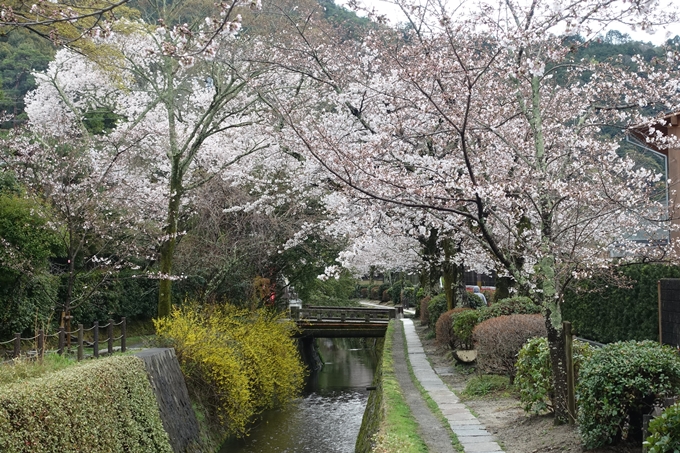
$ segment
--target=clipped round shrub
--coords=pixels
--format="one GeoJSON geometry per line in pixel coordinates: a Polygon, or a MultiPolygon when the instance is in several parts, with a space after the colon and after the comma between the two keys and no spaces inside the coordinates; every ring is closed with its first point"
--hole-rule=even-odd
{"type": "Polygon", "coordinates": [[[517,354],[528,339],[547,335],[544,318],[540,315],[515,314],[513,315],[495,317],[479,323],[473,330],[473,340],[476,345],[477,353],[477,363],[480,368],[487,373],[508,375],[513,382],[515,374],[515,365],[517,354]]]}
{"type": "Polygon", "coordinates": [[[666,408],[662,414],[651,421],[649,425],[649,436],[645,443],[648,453],[658,453],[675,452],[680,451],[680,401],[670,407],[666,408]]]}
{"type": "Polygon", "coordinates": [[[452,349],[457,349],[460,345],[459,339],[455,336],[453,328],[453,320],[456,315],[466,311],[471,311],[471,309],[459,307],[445,312],[439,318],[436,323],[435,329],[436,341],[441,345],[450,347],[452,349]]]}
{"type": "Polygon", "coordinates": [[[475,309],[477,309],[486,306],[481,297],[476,294],[472,293],[467,293],[467,302],[469,307],[475,309]]]}
{"type": "Polygon", "coordinates": [[[381,302],[389,302],[390,300],[390,291],[388,290],[384,290],[382,293],[381,302]]]}
{"type": "Polygon", "coordinates": [[[530,298],[521,296],[516,296],[509,298],[503,299],[487,307],[482,307],[480,310],[480,321],[482,321],[496,317],[515,314],[536,314],[541,313],[541,307],[535,304],[530,298]]]}
{"type": "Polygon", "coordinates": [[[420,307],[419,314],[419,318],[422,325],[428,325],[429,319],[429,313],[428,308],[431,297],[427,296],[420,300],[419,307],[420,307]]]}
{"type": "Polygon", "coordinates": [[[618,442],[623,439],[625,425],[627,425],[627,441],[641,440],[642,414],[649,412],[655,400],[675,394],[680,390],[680,359],[672,348],[650,341],[637,342],[629,341],[609,344],[595,351],[590,359],[584,363],[580,373],[580,382],[578,396],[580,408],[578,416],[579,425],[584,447],[590,449],[618,442]]]}
{"type": "Polygon", "coordinates": [[[380,286],[376,285],[369,287],[369,299],[372,300],[380,300],[381,295],[380,286]]]}
{"type": "MultiPolygon", "coordinates": [[[[515,379],[515,386],[519,390],[520,400],[525,411],[538,414],[546,411],[554,412],[554,391],[547,337],[537,337],[528,340],[519,352],[516,364],[517,373],[515,379]]],[[[576,382],[578,387],[578,373],[582,365],[592,354],[593,349],[588,343],[580,341],[573,341],[573,358],[576,382]]]]}
{"type": "Polygon", "coordinates": [[[468,350],[473,348],[473,331],[479,322],[479,312],[476,310],[466,310],[455,314],[457,315],[452,316],[452,322],[453,334],[457,342],[459,348],[468,350]]]}
{"type": "Polygon", "coordinates": [[[430,301],[428,305],[428,312],[429,316],[428,323],[431,326],[435,326],[437,321],[442,314],[447,311],[448,307],[447,302],[446,295],[443,293],[433,297],[430,301]]]}

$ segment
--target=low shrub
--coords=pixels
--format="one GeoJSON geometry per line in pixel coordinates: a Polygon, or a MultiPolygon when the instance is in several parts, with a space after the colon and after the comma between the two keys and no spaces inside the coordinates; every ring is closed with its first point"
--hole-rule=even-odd
{"type": "Polygon", "coordinates": [[[389,302],[391,298],[390,295],[390,291],[388,290],[384,290],[383,292],[382,290],[381,302],[389,302]]]}
{"type": "Polygon", "coordinates": [[[448,310],[446,295],[443,293],[433,297],[430,301],[428,305],[428,312],[429,316],[428,323],[429,326],[434,327],[437,321],[442,314],[448,310]]]}
{"type": "MultiPolygon", "coordinates": [[[[519,392],[520,400],[525,411],[538,414],[546,411],[553,412],[554,408],[554,391],[547,337],[537,337],[528,340],[519,352],[516,364],[517,373],[514,383],[519,392]]],[[[573,359],[575,374],[575,382],[578,387],[578,373],[582,365],[592,354],[593,349],[588,343],[580,341],[573,341],[573,359]]]]}
{"type": "Polygon", "coordinates": [[[490,305],[495,299],[495,291],[491,290],[482,290],[481,292],[485,297],[487,301],[487,305],[490,305]]]}
{"type": "Polygon", "coordinates": [[[495,317],[479,323],[473,330],[473,338],[478,352],[477,359],[478,366],[487,373],[502,374],[509,376],[512,382],[516,373],[515,366],[517,354],[529,338],[547,336],[544,317],[537,314],[515,314],[513,315],[495,317]]]}
{"type": "Polygon", "coordinates": [[[478,294],[472,293],[467,293],[466,298],[467,296],[467,303],[470,308],[477,309],[483,307],[487,306],[486,305],[483,300],[478,294]]]}
{"type": "Polygon", "coordinates": [[[456,314],[466,311],[472,311],[468,308],[459,308],[447,311],[440,316],[436,323],[435,330],[437,342],[441,345],[446,346],[454,350],[460,347],[461,343],[454,333],[453,326],[453,320],[456,314]]]}
{"type": "Polygon", "coordinates": [[[361,287],[359,291],[360,297],[365,299],[366,297],[367,299],[368,295],[369,289],[366,287],[361,287]]]}
{"type": "Polygon", "coordinates": [[[680,451],[680,402],[665,409],[661,415],[653,419],[649,425],[649,436],[645,443],[648,453],[657,453],[676,452],[680,451]]]}
{"type": "Polygon", "coordinates": [[[496,317],[515,314],[536,314],[541,313],[541,308],[530,299],[528,297],[519,296],[503,299],[487,307],[480,308],[480,322],[496,317]]]}
{"type": "Polygon", "coordinates": [[[284,405],[298,396],[303,386],[306,371],[301,361],[296,344],[291,335],[295,328],[291,321],[285,323],[280,314],[264,309],[253,312],[229,305],[217,306],[199,306],[195,304],[186,304],[180,309],[173,310],[170,317],[155,321],[157,337],[175,347],[180,364],[192,391],[198,398],[213,404],[210,409],[219,419],[228,432],[241,436],[248,433],[250,422],[263,411],[284,405]]]}
{"type": "Polygon", "coordinates": [[[431,297],[427,296],[420,300],[419,307],[420,307],[419,314],[419,318],[422,325],[428,325],[429,319],[429,312],[428,308],[431,297]]]}
{"type": "Polygon", "coordinates": [[[578,400],[580,407],[578,415],[579,427],[585,449],[589,449],[616,443],[624,438],[624,426],[628,426],[626,440],[633,442],[637,441],[641,442],[642,415],[649,412],[655,400],[660,398],[675,395],[680,389],[680,359],[674,349],[651,341],[636,342],[629,341],[609,344],[593,352],[592,357],[583,364],[579,378],[578,400]]]}
{"type": "Polygon", "coordinates": [[[415,302],[416,288],[412,287],[405,287],[402,291],[402,302],[405,308],[411,307],[415,305],[415,302]]]}
{"type": "Polygon", "coordinates": [[[467,310],[459,313],[452,318],[452,324],[453,334],[458,344],[458,348],[465,349],[472,349],[474,343],[472,334],[474,329],[479,322],[479,312],[476,310],[467,310]]]}
{"type": "Polygon", "coordinates": [[[493,393],[509,391],[512,387],[508,377],[495,375],[480,375],[472,378],[468,381],[465,388],[462,393],[462,397],[483,397],[493,393]]]}
{"type": "Polygon", "coordinates": [[[0,387],[0,451],[16,453],[69,452],[92,452],[103,451],[104,446],[107,452],[173,453],[167,435],[163,428],[156,399],[148,379],[143,361],[133,356],[116,356],[109,358],[86,362],[40,377],[10,384],[0,387]]]}
{"type": "Polygon", "coordinates": [[[380,300],[381,294],[380,287],[379,285],[376,285],[369,287],[369,299],[372,300],[380,300]]]}

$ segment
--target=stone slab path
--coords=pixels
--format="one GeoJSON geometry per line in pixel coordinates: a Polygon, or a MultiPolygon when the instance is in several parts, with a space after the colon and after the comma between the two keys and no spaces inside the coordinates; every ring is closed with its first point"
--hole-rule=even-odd
{"type": "Polygon", "coordinates": [[[432,368],[426,357],[421,343],[411,319],[401,318],[408,352],[408,357],[415,375],[422,386],[436,403],[447,420],[466,453],[497,453],[503,451],[493,437],[467,408],[449,388],[445,385],[432,368]]]}

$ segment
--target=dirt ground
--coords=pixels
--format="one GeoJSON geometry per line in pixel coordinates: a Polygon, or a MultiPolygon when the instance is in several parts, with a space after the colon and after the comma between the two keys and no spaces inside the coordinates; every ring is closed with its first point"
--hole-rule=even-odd
{"type": "MultiPolygon", "coordinates": [[[[580,441],[580,437],[576,427],[571,425],[554,426],[552,416],[533,416],[525,413],[516,398],[490,396],[477,399],[465,399],[464,402],[485,426],[489,432],[494,434],[506,453],[580,452],[584,451],[580,441]]],[[[451,368],[456,362],[446,349],[438,346],[433,339],[427,337],[427,329],[420,326],[420,321],[414,320],[415,326],[429,360],[442,379],[456,392],[465,388],[466,381],[475,374],[464,374],[451,368]]],[[[641,448],[624,444],[613,447],[591,450],[590,453],[641,453],[641,448]]]]}

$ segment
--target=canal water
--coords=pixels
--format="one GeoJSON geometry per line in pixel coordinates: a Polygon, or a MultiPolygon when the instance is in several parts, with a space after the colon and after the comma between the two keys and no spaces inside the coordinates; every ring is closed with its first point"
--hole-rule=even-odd
{"type": "Polygon", "coordinates": [[[363,346],[358,339],[319,339],[319,352],[325,363],[321,371],[313,373],[309,376],[303,396],[285,409],[267,413],[246,439],[228,441],[222,446],[219,453],[353,453],[369,393],[365,388],[371,385],[378,358],[373,339],[366,339],[367,346],[363,346]]]}

